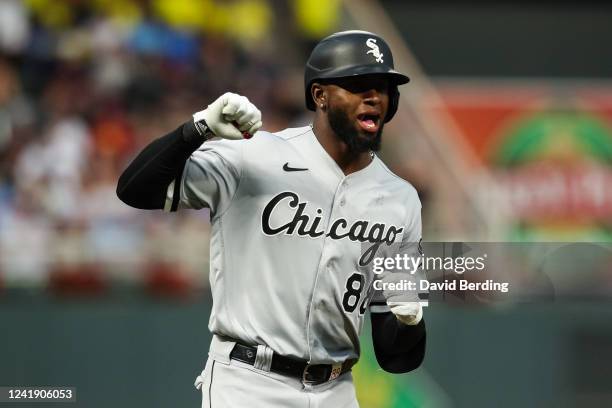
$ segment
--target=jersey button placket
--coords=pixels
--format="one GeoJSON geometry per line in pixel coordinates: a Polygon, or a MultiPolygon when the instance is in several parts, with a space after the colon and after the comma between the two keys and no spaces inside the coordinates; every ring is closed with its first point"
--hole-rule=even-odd
{"type": "Polygon", "coordinates": [[[348,185],[348,183],[346,179],[344,179],[341,183],[340,187],[341,195],[341,200],[340,198],[339,204],[341,207],[345,205],[346,203],[345,195],[344,191],[345,191],[348,185]]]}

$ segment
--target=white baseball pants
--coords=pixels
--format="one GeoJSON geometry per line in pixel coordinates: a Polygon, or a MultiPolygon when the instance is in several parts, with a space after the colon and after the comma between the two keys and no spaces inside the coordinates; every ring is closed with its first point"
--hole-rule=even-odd
{"type": "Polygon", "coordinates": [[[332,408],[359,408],[356,397],[351,372],[347,373],[331,381],[316,386],[305,384],[299,379],[282,375],[264,369],[270,365],[272,353],[266,346],[260,346],[257,355],[255,366],[234,360],[230,360],[229,355],[235,343],[214,336],[211,345],[207,362],[203,371],[196,379],[195,386],[202,391],[202,408],[332,408]]]}

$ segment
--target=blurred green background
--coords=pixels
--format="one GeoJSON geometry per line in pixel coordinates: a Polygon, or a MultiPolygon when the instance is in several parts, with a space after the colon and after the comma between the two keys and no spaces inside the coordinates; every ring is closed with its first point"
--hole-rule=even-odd
{"type": "MultiPolygon", "coordinates": [[[[353,371],[361,407],[449,407],[454,406],[543,407],[606,406],[609,399],[609,371],[612,312],[601,305],[589,303],[573,304],[520,305],[510,310],[489,310],[476,307],[456,308],[445,306],[430,307],[426,312],[428,347],[423,367],[409,374],[395,375],[383,373],[374,360],[368,321],[362,339],[363,357],[353,371]]],[[[211,336],[206,327],[211,302],[206,295],[187,302],[151,299],[138,292],[124,292],[120,297],[102,300],[59,300],[40,294],[34,298],[23,294],[1,302],[2,337],[0,383],[4,385],[42,385],[73,386],[77,388],[77,403],[50,403],[43,406],[110,407],[179,407],[198,406],[202,396],[193,386],[193,381],[203,368],[211,336]]]]}
{"type": "MultiPolygon", "coordinates": [[[[400,112],[385,129],[381,157],[392,170],[415,186],[423,203],[424,241],[590,242],[603,244],[597,255],[581,246],[561,250],[541,271],[552,281],[554,297],[537,290],[505,303],[453,301],[431,304],[424,313],[428,328],[428,347],[424,365],[413,373],[397,376],[382,373],[373,359],[368,322],[363,335],[363,359],[353,371],[362,407],[600,407],[612,405],[612,329],[611,322],[612,262],[608,249],[612,234],[612,58],[612,7],[596,2],[516,2],[316,0],[5,0],[0,3],[0,385],[76,385],[79,407],[136,407],[199,406],[199,395],[192,382],[203,366],[210,337],[207,327],[211,299],[208,288],[209,213],[188,211],[172,215],[134,210],[120,203],[114,192],[118,175],[144,144],[173,129],[226,90],[244,94],[260,108],[268,132],[309,123],[311,115],[303,106],[303,65],[312,47],[321,37],[343,28],[375,31],[391,43],[397,67],[413,79],[401,91],[400,112]]],[[[502,273],[520,278],[521,270],[509,269],[502,273]]]]}

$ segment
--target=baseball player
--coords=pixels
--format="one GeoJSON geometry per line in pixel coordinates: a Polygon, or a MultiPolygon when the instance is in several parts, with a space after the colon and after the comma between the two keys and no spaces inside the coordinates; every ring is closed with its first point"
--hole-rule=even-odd
{"type": "Polygon", "coordinates": [[[227,92],[175,130],[151,143],[136,157],[119,179],[117,194],[128,205],[143,209],[210,209],[212,229],[210,240],[210,284],[214,301],[208,327],[214,335],[205,367],[195,384],[203,393],[202,407],[358,407],[350,370],[360,357],[359,336],[367,308],[371,313],[373,341],[377,360],[384,370],[395,373],[409,372],[422,364],[425,348],[425,328],[419,303],[393,302],[372,290],[373,275],[367,267],[375,257],[394,245],[404,247],[421,239],[420,203],[415,188],[392,173],[374,153],[379,149],[384,124],[392,119],[398,107],[398,85],[407,83],[408,77],[394,70],[392,53],[385,41],[374,33],[347,30],[324,38],[312,51],[305,70],[306,108],[315,111],[313,125],[270,133],[258,130],[262,127],[261,112],[243,96],[227,92]]]}

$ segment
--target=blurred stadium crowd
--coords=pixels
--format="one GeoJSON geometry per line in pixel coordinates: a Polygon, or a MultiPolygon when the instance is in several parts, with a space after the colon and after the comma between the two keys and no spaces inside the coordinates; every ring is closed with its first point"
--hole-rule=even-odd
{"type": "MultiPolygon", "coordinates": [[[[208,242],[203,241],[209,226],[206,212],[186,212],[172,217],[134,210],[119,202],[114,192],[119,173],[143,145],[177,126],[226,90],[248,95],[264,114],[264,130],[278,130],[304,119],[301,88],[293,92],[286,81],[300,82],[301,68],[292,68],[290,55],[279,61],[278,43],[271,43],[269,22],[274,6],[268,1],[213,2],[209,1],[64,1],[0,1],[0,281],[6,285],[46,284],[49,278],[61,280],[71,276],[93,276],[93,288],[98,288],[97,277],[112,275],[124,280],[141,279],[143,271],[163,271],[163,265],[172,264],[173,276],[187,277],[187,281],[206,282],[208,242]]],[[[290,33],[299,44],[308,44],[307,34],[290,33]]]]}

